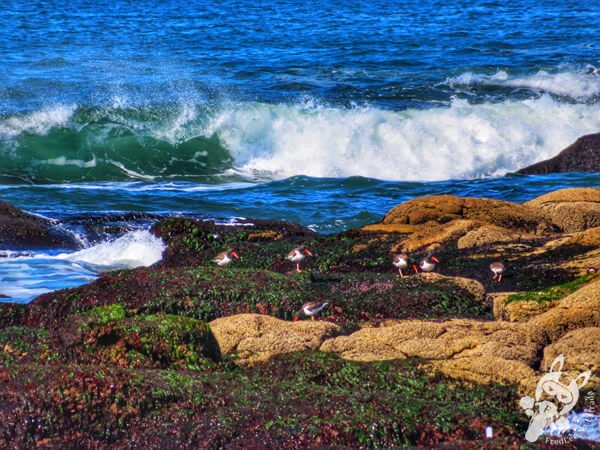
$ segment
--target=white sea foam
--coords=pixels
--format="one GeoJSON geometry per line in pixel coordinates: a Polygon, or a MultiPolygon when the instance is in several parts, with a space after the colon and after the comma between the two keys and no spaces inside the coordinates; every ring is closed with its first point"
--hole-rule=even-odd
{"type": "Polygon", "coordinates": [[[198,111],[194,104],[183,103],[185,104],[180,104],[177,112],[174,117],[163,126],[158,128],[153,134],[154,134],[156,138],[164,140],[172,144],[178,144],[190,137],[188,127],[195,122],[198,117],[198,111]]]}
{"type": "Polygon", "coordinates": [[[33,161],[33,164],[47,165],[68,166],[73,166],[81,168],[93,168],[97,166],[96,156],[94,156],[91,160],[87,161],[76,159],[69,159],[63,156],[59,157],[45,160],[39,160],[33,161]]]}
{"type": "Polygon", "coordinates": [[[357,175],[392,180],[439,180],[500,175],[553,156],[580,136],[600,130],[600,104],[575,104],[560,102],[547,95],[536,99],[495,103],[471,104],[463,100],[454,100],[449,107],[394,112],[371,107],[347,109],[323,107],[306,107],[295,105],[238,104],[219,113],[204,131],[207,136],[216,133],[222,144],[231,152],[237,170],[259,176],[269,175],[278,178],[301,174],[318,177],[341,177],[357,175]]]}
{"type": "Polygon", "coordinates": [[[3,252],[0,258],[0,293],[9,296],[9,300],[26,302],[41,294],[61,288],[77,286],[94,280],[99,272],[110,270],[151,265],[161,259],[165,246],[161,239],[156,237],[146,230],[136,230],[128,233],[113,241],[105,242],[76,252],[57,254],[44,254],[9,252],[3,252]]]}
{"type": "Polygon", "coordinates": [[[143,180],[148,181],[152,181],[157,177],[150,175],[146,175],[127,168],[123,163],[108,158],[107,162],[113,165],[129,176],[130,178],[143,180]]]}
{"type": "Polygon", "coordinates": [[[556,73],[550,73],[546,71],[540,71],[535,74],[527,76],[510,76],[506,71],[499,71],[493,75],[479,74],[471,72],[467,72],[455,77],[450,78],[445,82],[453,87],[460,86],[480,85],[491,86],[502,86],[516,88],[524,88],[570,98],[579,101],[584,101],[600,95],[600,75],[595,68],[591,67],[584,71],[568,71],[556,73]]]}
{"type": "Polygon", "coordinates": [[[58,104],[20,116],[13,116],[0,121],[0,138],[13,138],[25,132],[41,135],[46,134],[51,128],[67,124],[76,109],[76,105],[66,105],[58,104]]]}
{"type": "Polygon", "coordinates": [[[133,268],[141,266],[148,266],[160,260],[165,247],[163,241],[146,230],[136,230],[128,233],[113,241],[104,242],[89,248],[84,249],[74,253],[64,253],[55,257],[58,259],[63,259],[78,263],[82,263],[98,269],[125,268],[133,268]]]}

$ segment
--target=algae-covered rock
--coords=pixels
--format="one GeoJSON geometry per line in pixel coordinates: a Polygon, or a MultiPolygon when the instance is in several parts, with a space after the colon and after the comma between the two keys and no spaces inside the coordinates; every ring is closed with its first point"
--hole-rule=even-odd
{"type": "Polygon", "coordinates": [[[19,363],[24,363],[33,362],[42,364],[47,363],[56,363],[62,359],[56,345],[48,331],[41,329],[25,327],[9,326],[11,327],[0,328],[0,366],[7,366],[19,363]]]}
{"type": "Polygon", "coordinates": [[[222,353],[227,354],[235,353],[242,362],[249,363],[268,359],[275,355],[304,350],[314,350],[319,348],[324,340],[341,333],[341,329],[336,324],[320,321],[307,321],[293,322],[285,321],[268,316],[255,314],[243,314],[216,319],[209,324],[222,353]]]}
{"type": "Polygon", "coordinates": [[[118,367],[195,368],[202,367],[205,363],[220,359],[220,352],[208,325],[204,322],[191,318],[167,314],[143,314],[128,317],[128,313],[122,304],[113,304],[94,308],[82,316],[75,317],[59,330],[57,334],[69,359],[79,363],[96,364],[108,364],[118,367]]]}
{"type": "Polygon", "coordinates": [[[60,327],[65,318],[85,312],[95,307],[119,303],[124,307],[128,315],[166,313],[189,317],[205,321],[236,314],[249,313],[267,314],[290,320],[302,304],[311,301],[328,301],[330,305],[322,316],[327,320],[352,327],[361,321],[415,317],[432,318],[455,317],[489,317],[490,312],[485,301],[484,288],[476,281],[437,275],[404,277],[384,274],[327,274],[322,276],[305,272],[301,274],[287,275],[269,271],[233,268],[203,267],[183,267],[167,268],[159,266],[106,274],[89,285],[42,295],[29,305],[24,321],[27,325],[55,328],[60,327]]]}
{"type": "Polygon", "coordinates": [[[276,356],[267,362],[241,368],[226,365],[213,367],[209,370],[180,372],[168,370],[128,369],[76,365],[52,366],[18,365],[8,370],[0,369],[0,447],[5,448],[176,448],[268,448],[289,449],[322,447],[369,448],[423,447],[428,448],[471,448],[487,445],[491,448],[520,448],[527,419],[516,406],[518,395],[513,387],[495,385],[477,386],[419,369],[419,361],[409,360],[362,364],[314,351],[307,351],[276,356]],[[484,439],[484,428],[491,425],[495,431],[493,439],[484,439]]]}
{"type": "Polygon", "coordinates": [[[401,278],[398,276],[359,274],[333,278],[318,291],[321,299],[331,301],[330,308],[324,312],[324,318],[341,324],[375,320],[379,321],[387,319],[470,317],[490,317],[491,313],[485,300],[485,290],[479,281],[456,277],[448,277],[437,274],[419,275],[401,278]]]}
{"type": "Polygon", "coordinates": [[[573,188],[559,190],[543,195],[525,203],[525,205],[539,209],[559,227],[565,232],[571,232],[582,231],[591,228],[600,226],[600,188],[573,188]]]}
{"type": "Polygon", "coordinates": [[[17,326],[22,324],[26,315],[28,310],[28,306],[24,304],[8,303],[0,302],[0,328],[11,326],[17,326]]]}
{"type": "Polygon", "coordinates": [[[267,271],[210,267],[184,267],[166,268],[161,266],[108,273],[92,283],[81,287],[44,294],[33,301],[28,307],[27,322],[33,326],[59,327],[65,317],[87,311],[95,307],[121,303],[128,313],[143,313],[147,314],[164,313],[180,315],[207,321],[220,317],[240,313],[255,312],[291,318],[298,306],[304,303],[312,291],[307,275],[289,276],[267,271]]]}
{"type": "Polygon", "coordinates": [[[300,244],[306,243],[318,235],[313,231],[294,223],[279,221],[251,220],[240,220],[233,224],[219,225],[215,221],[178,218],[168,218],[158,223],[152,227],[151,232],[161,238],[167,246],[161,260],[160,265],[167,267],[176,267],[206,264],[212,264],[212,260],[216,254],[230,247],[236,248],[241,257],[243,267],[252,267],[265,269],[270,268],[274,258],[277,254],[283,259],[291,249],[300,244]]]}

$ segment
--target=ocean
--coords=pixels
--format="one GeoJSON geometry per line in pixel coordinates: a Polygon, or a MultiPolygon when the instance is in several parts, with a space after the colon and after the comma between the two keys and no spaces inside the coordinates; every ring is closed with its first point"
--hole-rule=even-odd
{"type": "Polygon", "coordinates": [[[337,0],[248,2],[230,1],[72,1],[67,4],[53,0],[41,2],[7,1],[0,8],[0,199],[29,212],[44,216],[78,237],[79,250],[0,249],[0,293],[10,296],[7,301],[28,302],[41,293],[88,282],[107,269],[151,264],[160,258],[163,244],[146,230],[158,216],[179,215],[233,221],[238,217],[289,220],[328,234],[375,222],[393,205],[421,195],[449,194],[523,201],[562,187],[600,186],[600,174],[577,173],[531,176],[511,174],[518,169],[553,156],[582,135],[600,131],[600,4],[596,2],[535,0],[446,2],[429,0],[346,2],[337,0]],[[92,219],[119,224],[119,232],[104,235],[83,233],[81,223],[92,219]],[[137,220],[121,219],[135,212],[137,220]]]}

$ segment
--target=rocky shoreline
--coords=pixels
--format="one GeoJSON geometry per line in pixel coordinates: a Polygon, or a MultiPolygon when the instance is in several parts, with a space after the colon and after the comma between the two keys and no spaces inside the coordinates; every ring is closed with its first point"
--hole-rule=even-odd
{"type": "MultiPolygon", "coordinates": [[[[533,394],[538,379],[560,352],[565,355],[564,376],[593,371],[581,397],[600,399],[600,358],[597,348],[600,329],[600,188],[558,190],[520,205],[498,200],[438,196],[418,198],[394,207],[379,223],[334,235],[321,235],[295,224],[258,220],[233,226],[182,218],[162,219],[151,230],[168,245],[161,261],[150,267],[106,273],[91,284],[41,295],[28,305],[0,304],[0,447],[38,448],[220,448],[299,448],[325,446],[376,447],[410,446],[444,448],[522,448],[528,418],[519,407],[519,396],[533,394]],[[399,277],[390,260],[395,252],[407,252],[415,261],[432,251],[441,261],[438,274],[399,277]],[[330,302],[319,321],[291,322],[294,312],[306,301],[330,302]],[[315,255],[299,275],[285,256],[295,245],[307,245],[315,255]],[[211,261],[216,253],[233,246],[242,257],[227,268],[218,268],[211,261]],[[498,259],[504,261],[508,271],[500,284],[493,281],[488,265],[498,259]],[[484,436],[486,426],[495,430],[492,439],[484,436]]],[[[579,440],[562,448],[593,448],[596,444],[579,440]]],[[[12,239],[0,215],[1,243],[12,239]]]]}

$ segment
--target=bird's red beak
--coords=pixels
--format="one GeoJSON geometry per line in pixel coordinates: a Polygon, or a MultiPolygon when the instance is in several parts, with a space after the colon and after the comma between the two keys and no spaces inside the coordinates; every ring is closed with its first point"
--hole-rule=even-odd
{"type": "Polygon", "coordinates": [[[439,260],[439,259],[434,256],[432,256],[431,259],[437,263],[441,262],[439,260]]]}
{"type": "Polygon", "coordinates": [[[239,259],[239,254],[238,256],[237,252],[233,251],[231,254],[235,259],[239,259]]]}
{"type": "Polygon", "coordinates": [[[311,255],[309,256],[313,256],[309,249],[305,248],[304,250],[306,254],[311,255]]]}
{"type": "Polygon", "coordinates": [[[416,265],[414,263],[413,266],[412,266],[415,273],[418,274],[418,269],[416,265]]]}

